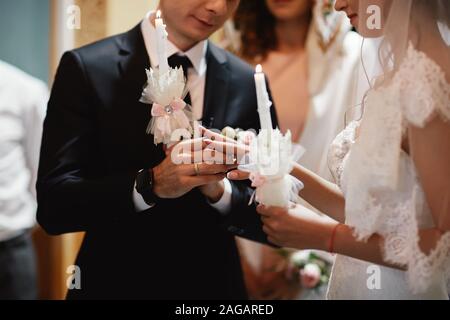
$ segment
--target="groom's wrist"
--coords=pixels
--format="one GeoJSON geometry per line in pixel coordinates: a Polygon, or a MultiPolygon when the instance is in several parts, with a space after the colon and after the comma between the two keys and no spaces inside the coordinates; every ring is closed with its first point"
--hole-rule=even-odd
{"type": "Polygon", "coordinates": [[[212,205],[216,203],[219,202],[223,195],[225,190],[224,182],[223,181],[219,181],[211,184],[200,187],[200,190],[202,193],[212,205]]]}
{"type": "Polygon", "coordinates": [[[148,206],[153,207],[155,206],[158,198],[154,191],[154,178],[153,169],[144,169],[138,172],[136,179],[136,185],[135,189],[142,197],[144,201],[148,206]]]}

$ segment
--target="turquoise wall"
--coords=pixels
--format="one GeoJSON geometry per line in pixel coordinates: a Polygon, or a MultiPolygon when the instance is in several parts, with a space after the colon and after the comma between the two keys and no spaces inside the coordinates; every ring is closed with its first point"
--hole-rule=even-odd
{"type": "Polygon", "coordinates": [[[0,0],[0,59],[18,67],[28,73],[47,82],[48,78],[49,60],[49,42],[50,0],[0,0]]]}

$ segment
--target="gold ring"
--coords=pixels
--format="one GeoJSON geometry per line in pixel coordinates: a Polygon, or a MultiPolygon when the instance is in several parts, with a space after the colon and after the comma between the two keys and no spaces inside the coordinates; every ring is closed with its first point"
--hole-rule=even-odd
{"type": "Polygon", "coordinates": [[[195,173],[197,176],[200,175],[200,172],[198,163],[195,163],[194,165],[195,173]]]}

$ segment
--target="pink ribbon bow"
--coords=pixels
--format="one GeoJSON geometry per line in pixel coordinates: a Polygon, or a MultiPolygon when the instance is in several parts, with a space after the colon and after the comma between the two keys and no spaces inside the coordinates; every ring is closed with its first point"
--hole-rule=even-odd
{"type": "MultiPolygon", "coordinates": [[[[250,174],[249,178],[252,183],[251,187],[252,186],[254,188],[258,188],[264,185],[266,182],[267,181],[265,177],[256,172],[254,172],[250,174]]],[[[257,194],[257,190],[255,190],[252,195],[250,199],[248,204],[249,206],[255,201],[257,194]]]]}
{"type": "Polygon", "coordinates": [[[155,144],[162,143],[168,144],[170,140],[174,130],[183,129],[191,130],[190,120],[187,113],[184,109],[188,106],[182,99],[178,98],[171,101],[169,105],[165,106],[157,103],[153,103],[151,111],[152,118],[147,129],[147,133],[153,133],[155,144]]]}
{"type": "Polygon", "coordinates": [[[158,117],[169,116],[178,111],[182,110],[186,107],[186,103],[181,99],[177,98],[179,99],[174,99],[169,105],[165,107],[157,103],[153,103],[153,105],[151,111],[151,115],[154,117],[158,117]]]}

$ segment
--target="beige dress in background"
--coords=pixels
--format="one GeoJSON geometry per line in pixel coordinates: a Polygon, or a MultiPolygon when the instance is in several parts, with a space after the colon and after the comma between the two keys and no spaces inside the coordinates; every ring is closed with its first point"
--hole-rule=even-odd
{"type": "MultiPolygon", "coordinates": [[[[292,130],[293,138],[307,151],[298,162],[308,169],[328,180],[334,182],[327,161],[329,147],[336,136],[344,127],[346,111],[358,105],[368,87],[356,87],[364,82],[359,80],[364,76],[360,61],[361,51],[361,36],[351,31],[347,20],[342,16],[339,24],[335,25],[336,31],[327,46],[323,44],[323,26],[315,15],[307,39],[306,49],[303,53],[285,54],[272,52],[262,64],[269,81],[281,130],[285,132],[288,127],[292,130]]],[[[270,266],[263,266],[263,246],[259,244],[243,239],[237,239],[243,257],[256,274],[263,272],[270,266]]],[[[372,72],[376,64],[366,61],[368,72],[372,72]]],[[[370,50],[370,44],[365,44],[365,49],[370,50]]],[[[310,207],[305,201],[303,205],[310,207]]]]}

